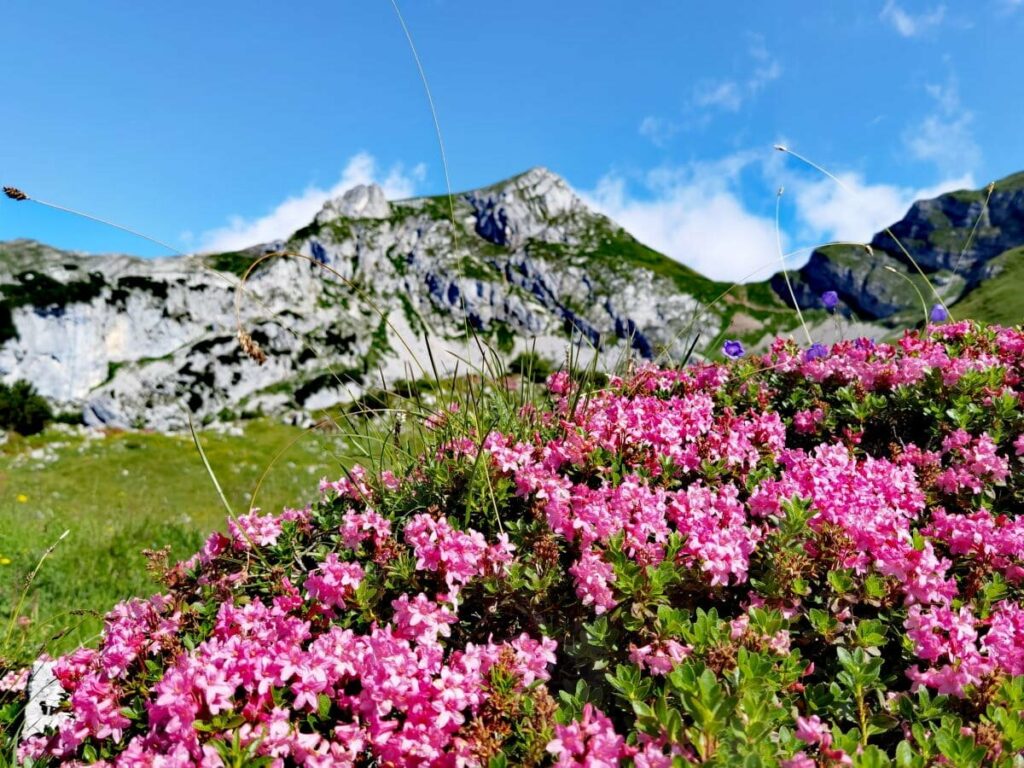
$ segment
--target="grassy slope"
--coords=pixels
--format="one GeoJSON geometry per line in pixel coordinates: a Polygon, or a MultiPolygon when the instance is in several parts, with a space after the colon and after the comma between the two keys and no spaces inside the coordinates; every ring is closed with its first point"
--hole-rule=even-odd
{"type": "MultiPolygon", "coordinates": [[[[1006,177],[994,183],[994,192],[1009,192],[1024,189],[1024,172],[1019,172],[1006,177]]],[[[953,197],[958,200],[966,202],[983,202],[987,194],[987,190],[983,188],[978,190],[959,190],[949,193],[953,197]]]]}
{"type": "MultiPolygon", "coordinates": [[[[172,545],[174,559],[191,555],[208,531],[224,527],[225,513],[189,436],[125,433],[91,441],[50,431],[29,440],[12,439],[0,454],[0,632],[6,631],[8,615],[24,580],[44,550],[66,530],[71,532],[46,562],[31,590],[26,612],[33,620],[28,639],[38,643],[65,626],[77,627],[49,649],[68,648],[95,635],[100,625],[97,615],[128,595],[150,593],[155,589],[146,572],[141,549],[172,545]],[[30,458],[31,450],[51,452],[54,460],[45,462],[30,458]],[[70,610],[97,612],[81,616],[68,616],[70,610]]],[[[314,496],[321,476],[339,477],[339,440],[263,420],[249,423],[243,438],[204,432],[200,440],[236,514],[247,511],[251,490],[276,453],[300,437],[269,473],[256,504],[275,512],[285,505],[304,503],[314,496]]]]}
{"type": "Polygon", "coordinates": [[[990,263],[1001,266],[1002,270],[999,274],[985,281],[952,307],[952,312],[957,319],[971,319],[1004,325],[1015,325],[1024,323],[1024,246],[1003,253],[990,263]]]}
{"type": "MultiPolygon", "coordinates": [[[[719,316],[723,331],[713,337],[703,335],[698,347],[703,354],[715,358],[720,357],[721,345],[726,338],[737,338],[748,344],[755,344],[769,335],[790,331],[797,325],[796,315],[775,293],[768,281],[749,283],[738,285],[709,279],[699,273],[640,243],[622,229],[608,234],[597,249],[587,255],[606,269],[625,269],[627,276],[629,270],[644,269],[672,282],[679,291],[693,296],[706,307],[706,315],[719,316]]],[[[703,325],[698,317],[693,328],[700,330],[703,325]]]]}
{"type": "Polygon", "coordinates": [[[652,249],[642,244],[625,231],[608,228],[600,233],[597,246],[586,254],[593,263],[604,268],[628,272],[635,269],[643,269],[672,282],[680,292],[691,294],[703,302],[711,301],[728,288],[728,284],[714,281],[652,249]]]}

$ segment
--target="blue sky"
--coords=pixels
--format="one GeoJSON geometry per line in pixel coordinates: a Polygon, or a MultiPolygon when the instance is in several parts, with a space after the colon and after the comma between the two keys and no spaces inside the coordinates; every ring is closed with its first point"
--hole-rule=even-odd
{"type": "MultiPolygon", "coordinates": [[[[777,189],[782,185],[783,248],[791,251],[830,239],[863,239],[900,216],[911,200],[953,187],[976,186],[1024,168],[1024,78],[1019,77],[1019,47],[1024,35],[1024,0],[980,0],[970,3],[900,0],[842,0],[835,3],[523,0],[514,4],[444,0],[404,0],[401,5],[434,93],[455,190],[488,184],[536,165],[546,165],[644,241],[717,278],[741,280],[759,267],[768,275],[776,252],[774,218],[777,189]],[[848,192],[773,150],[779,141],[842,175],[848,192]]],[[[5,3],[0,13],[1,74],[0,179],[37,197],[118,221],[185,250],[230,247],[284,235],[310,218],[326,197],[357,181],[378,180],[392,196],[441,193],[445,182],[430,113],[418,73],[390,1],[159,3],[116,0],[88,4],[55,0],[44,3],[5,3]]],[[[0,240],[26,236],[77,250],[158,255],[161,249],[121,233],[36,206],[1,201],[0,240]]]]}

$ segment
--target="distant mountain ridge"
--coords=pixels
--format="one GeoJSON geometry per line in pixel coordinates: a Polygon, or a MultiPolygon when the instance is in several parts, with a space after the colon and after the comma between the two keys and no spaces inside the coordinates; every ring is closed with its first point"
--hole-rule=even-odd
{"type": "MultiPolygon", "coordinates": [[[[508,361],[534,351],[557,366],[564,359],[567,339],[599,352],[606,364],[623,356],[680,358],[695,341],[697,354],[715,354],[725,337],[738,338],[752,348],[797,325],[782,277],[734,288],[708,279],[641,244],[611,220],[589,209],[560,177],[541,167],[497,184],[457,195],[388,201],[379,186],[359,186],[326,203],[314,221],[286,240],[231,253],[143,260],[125,256],[86,256],[25,240],[0,243],[0,374],[5,380],[28,379],[61,410],[81,410],[86,423],[159,429],[181,428],[189,411],[198,422],[257,413],[305,413],[365,396],[377,388],[429,377],[428,338],[435,363],[449,370],[480,353],[475,336],[491,345],[508,361]],[[242,325],[269,355],[263,366],[248,358],[238,346],[234,301],[238,278],[256,258],[286,247],[309,260],[275,258],[262,263],[248,280],[241,308],[242,325]]],[[[985,191],[956,193],[917,203],[893,229],[952,304],[961,299],[986,308],[985,290],[999,292],[1019,261],[1012,249],[1024,245],[1024,173],[998,182],[968,252],[959,254],[984,201],[985,191]]],[[[888,236],[878,235],[871,249],[829,245],[816,250],[807,265],[790,276],[816,340],[836,335],[834,320],[821,310],[820,293],[836,289],[858,333],[881,335],[920,319],[920,300],[907,281],[885,270],[886,264],[919,281],[888,236]]]]}
{"type": "MultiPolygon", "coordinates": [[[[899,326],[919,314],[920,300],[906,279],[910,279],[931,303],[935,296],[902,251],[900,243],[924,271],[947,305],[954,305],[1016,264],[1009,254],[1024,243],[1024,171],[995,182],[986,206],[987,189],[954,191],[930,200],[916,201],[904,218],[890,227],[891,234],[882,231],[871,240],[871,252],[860,246],[830,245],[815,249],[806,265],[791,276],[797,300],[803,308],[819,306],[821,292],[834,289],[849,309],[862,318],[899,326]],[[893,274],[892,268],[904,277],[893,274]]],[[[777,294],[792,303],[781,274],[770,281],[777,294]]],[[[971,315],[980,319],[994,319],[988,308],[973,300],[971,315]]],[[[1014,322],[1024,321],[1024,316],[1018,316],[1014,322]]]]}

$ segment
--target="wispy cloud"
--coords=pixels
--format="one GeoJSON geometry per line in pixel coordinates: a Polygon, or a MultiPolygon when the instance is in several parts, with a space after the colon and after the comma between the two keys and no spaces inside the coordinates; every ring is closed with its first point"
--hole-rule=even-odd
{"type": "Polygon", "coordinates": [[[289,197],[262,216],[251,218],[232,216],[226,225],[203,233],[199,237],[201,251],[230,251],[287,237],[300,228],[311,222],[326,201],[340,195],[355,185],[375,183],[380,185],[389,199],[399,199],[412,196],[424,178],[426,170],[422,163],[407,172],[401,164],[394,165],[385,172],[381,171],[375,158],[370,153],[362,152],[351,157],[345,166],[338,181],[328,189],[312,186],[297,195],[289,197]]]}
{"type": "Polygon", "coordinates": [[[641,122],[639,129],[640,135],[648,139],[654,144],[659,147],[664,147],[681,128],[679,124],[670,120],[654,116],[647,116],[641,122]]]}
{"type": "Polygon", "coordinates": [[[645,116],[638,128],[639,133],[657,146],[664,147],[679,132],[698,125],[706,125],[714,112],[737,112],[769,84],[782,76],[783,69],[779,60],[768,51],[762,36],[754,35],[747,51],[753,63],[751,68],[743,77],[700,80],[693,86],[686,105],[686,111],[692,114],[684,118],[666,118],[653,115],[645,116]],[[696,118],[692,113],[700,113],[696,118]]]}
{"type": "Polygon", "coordinates": [[[992,0],[992,4],[995,17],[1004,19],[1015,14],[1024,9],[1024,0],[992,0]]]}
{"type": "Polygon", "coordinates": [[[750,54],[756,62],[756,66],[752,75],[747,81],[746,85],[748,92],[752,95],[757,93],[769,83],[779,78],[783,72],[780,62],[767,49],[763,37],[755,36],[754,41],[749,50],[750,54]]]}
{"type": "Polygon", "coordinates": [[[903,141],[911,156],[916,159],[932,163],[944,174],[960,175],[973,171],[980,163],[981,151],[973,136],[972,127],[975,115],[961,104],[957,79],[951,75],[945,84],[928,84],[925,89],[936,105],[934,110],[904,132],[903,141]]]}
{"type": "Polygon", "coordinates": [[[945,5],[939,5],[925,12],[914,14],[907,11],[893,0],[886,0],[879,17],[891,26],[899,34],[904,37],[914,37],[942,24],[946,16],[946,9],[945,5]]]}
{"type": "Polygon", "coordinates": [[[756,95],[768,84],[780,77],[782,73],[782,67],[779,61],[769,53],[761,36],[755,36],[748,52],[754,63],[753,69],[746,78],[703,81],[695,87],[692,98],[693,104],[703,108],[717,108],[734,112],[739,110],[747,100],[756,95]]]}
{"type": "Polygon", "coordinates": [[[742,105],[744,97],[742,89],[736,81],[730,81],[707,82],[700,84],[695,90],[693,97],[693,103],[700,107],[718,107],[730,111],[738,111],[742,105]]]}

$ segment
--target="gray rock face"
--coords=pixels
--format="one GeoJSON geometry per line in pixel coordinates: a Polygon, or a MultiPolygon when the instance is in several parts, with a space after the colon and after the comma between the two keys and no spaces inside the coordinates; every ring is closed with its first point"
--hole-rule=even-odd
{"type": "MultiPolygon", "coordinates": [[[[984,191],[950,193],[931,200],[919,201],[913,205],[905,218],[891,227],[892,232],[904,245],[919,264],[927,271],[952,270],[956,268],[970,280],[987,262],[1008,250],[1024,243],[1024,172],[1003,180],[996,185],[986,207],[984,191]]],[[[891,253],[900,253],[899,248],[887,233],[879,233],[871,244],[891,253]]]]}
{"type": "MultiPolygon", "coordinates": [[[[612,361],[628,349],[643,356],[685,350],[692,338],[685,333],[700,303],[662,270],[594,262],[603,248],[637,244],[614,223],[588,210],[563,180],[545,169],[536,169],[506,182],[455,197],[453,222],[447,197],[387,202],[379,186],[360,186],[327,203],[313,222],[285,243],[271,243],[236,254],[145,260],[122,256],[85,256],[22,240],[0,244],[0,373],[5,381],[27,379],[60,410],[81,410],[88,425],[181,429],[189,412],[195,422],[250,413],[314,410],[359,397],[380,383],[422,377],[431,370],[427,338],[436,363],[451,370],[459,359],[480,359],[477,344],[467,336],[467,327],[511,358],[529,349],[560,363],[568,337],[612,361]],[[275,257],[260,264],[246,281],[236,322],[235,301],[239,277],[253,260],[285,246],[309,260],[275,257]],[[240,323],[269,356],[262,366],[242,354],[236,336],[240,323]]],[[[708,338],[720,329],[720,317],[710,312],[700,324],[708,338]]]]}
{"type": "Polygon", "coordinates": [[[466,194],[465,199],[472,205],[476,220],[475,231],[481,237],[494,244],[516,248],[532,240],[573,243],[578,241],[574,236],[587,217],[593,217],[582,202],[562,179],[544,168],[534,168],[497,189],[482,190],[466,194]]]}
{"type": "Polygon", "coordinates": [[[358,185],[347,191],[341,196],[327,202],[316,218],[317,223],[322,224],[338,218],[367,219],[387,219],[391,214],[391,208],[381,187],[375,184],[369,185],[358,185]]]}
{"type": "MultiPolygon", "coordinates": [[[[916,202],[904,218],[890,227],[891,232],[924,271],[948,304],[993,275],[988,263],[1003,253],[1024,243],[1024,172],[997,182],[986,207],[987,190],[953,192],[934,199],[916,202]]],[[[905,278],[917,281],[929,304],[935,298],[890,233],[881,232],[870,243],[872,250],[851,246],[828,246],[816,250],[803,268],[790,275],[797,300],[803,308],[821,307],[820,295],[827,290],[836,290],[845,305],[863,317],[878,319],[901,318],[909,312],[916,312],[921,300],[905,278]],[[893,275],[893,268],[904,277],[893,275]]],[[[776,293],[786,301],[792,303],[782,275],[777,275],[770,281],[776,293]]]]}
{"type": "Polygon", "coordinates": [[[67,713],[59,711],[60,706],[67,699],[67,695],[53,673],[55,662],[40,660],[34,663],[27,683],[27,701],[24,717],[24,723],[21,733],[22,740],[58,727],[69,717],[67,713]]]}
{"type": "MultiPolygon", "coordinates": [[[[865,249],[851,246],[832,246],[816,250],[802,269],[790,275],[794,293],[801,308],[822,308],[821,295],[831,289],[838,293],[846,308],[871,318],[889,317],[907,308],[909,302],[914,296],[912,288],[892,275],[887,268],[906,271],[902,262],[883,251],[869,252],[865,249]]],[[[789,293],[782,274],[772,277],[771,285],[780,296],[789,301],[789,293]]]]}

